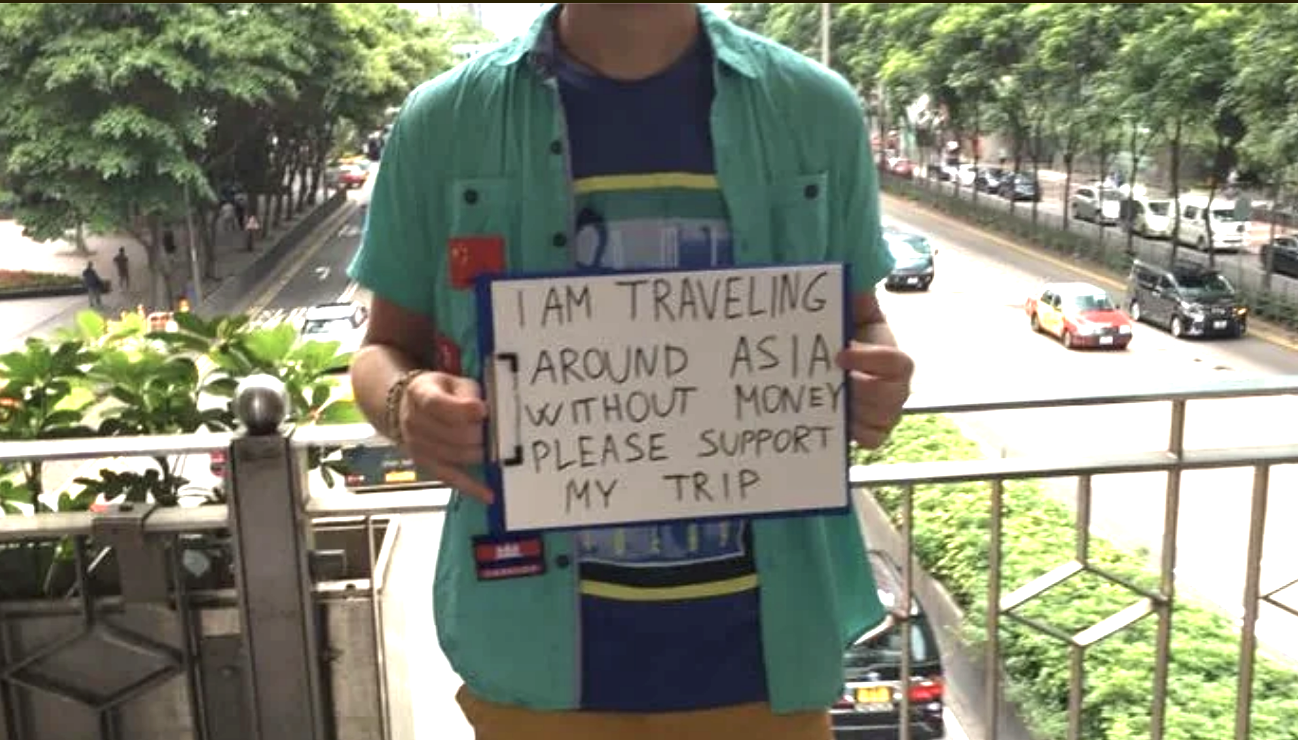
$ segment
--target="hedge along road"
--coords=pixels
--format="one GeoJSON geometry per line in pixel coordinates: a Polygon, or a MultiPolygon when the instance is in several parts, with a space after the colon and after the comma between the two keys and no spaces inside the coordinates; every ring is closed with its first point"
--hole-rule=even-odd
{"type": "MultiPolygon", "coordinates": [[[[1257,291],[1261,289],[1264,274],[1258,248],[1270,238],[1270,224],[1253,220],[1248,236],[1248,247],[1237,253],[1220,252],[1215,257],[1217,268],[1239,287],[1257,291]]],[[[1064,212],[1062,181],[1052,188],[1046,180],[1043,184],[1043,198],[1038,204],[1038,218],[1041,225],[1062,228],[1064,212]]],[[[1166,259],[1171,250],[1170,239],[1146,239],[1136,235],[1134,242],[1137,252],[1150,258],[1166,259]]],[[[1298,300],[1298,279],[1275,273],[1272,277],[1271,291],[1290,300],[1298,300]]],[[[1123,227],[1110,225],[1103,228],[1106,250],[1119,251],[1125,248],[1127,235],[1123,227]]],[[[1094,222],[1069,218],[1069,230],[1099,241],[1102,226],[1094,222]]],[[[996,195],[979,192],[976,197],[979,206],[991,210],[1008,213],[1011,207],[1009,201],[996,195]]],[[[1178,249],[1178,259],[1207,264],[1207,254],[1183,243],[1178,249]]],[[[914,183],[954,196],[956,190],[951,184],[918,180],[914,183]]],[[[1013,205],[1015,217],[1031,221],[1032,203],[1019,202],[1013,205]]],[[[961,186],[959,196],[967,201],[975,197],[972,188],[961,186]]],[[[1074,193],[1078,187],[1093,184],[1089,179],[1077,179],[1072,184],[1074,193]]],[[[1277,234],[1285,234],[1286,228],[1277,228],[1277,234]]],[[[1232,206],[1234,201],[1222,201],[1232,206]]]]}
{"type": "MultiPolygon", "coordinates": [[[[1032,333],[1022,306],[1026,297],[1048,280],[1081,280],[1102,286],[1120,299],[1120,293],[1093,274],[895,197],[884,197],[885,223],[923,233],[939,249],[936,278],[929,293],[883,294],[882,302],[903,346],[916,357],[915,395],[951,396],[958,393],[1003,398],[1036,391],[1081,392],[1120,388],[1124,383],[1148,385],[1163,381],[1298,373],[1298,352],[1251,337],[1239,340],[1181,341],[1152,326],[1138,325],[1127,352],[1066,351],[1057,340],[1032,333]]],[[[1004,455],[1074,454],[1083,455],[1166,449],[1171,405],[1164,403],[965,414],[955,418],[973,438],[1004,455]]],[[[1177,572],[1180,594],[1192,591],[1210,598],[1236,617],[1241,616],[1251,489],[1250,469],[1187,472],[1183,475],[1177,572]]],[[[1190,403],[1185,438],[1186,448],[1262,446],[1290,441],[1298,399],[1283,397],[1190,403]]],[[[1128,546],[1148,548],[1152,565],[1159,559],[1166,475],[1153,473],[1102,476],[1094,479],[1093,530],[1128,546]]],[[[1298,470],[1288,466],[1272,469],[1262,580],[1264,594],[1298,577],[1298,544],[1289,531],[1298,514],[1298,470]]],[[[1264,603],[1257,631],[1266,646],[1298,661],[1298,620],[1264,603]]],[[[1060,479],[1049,489],[1072,504],[1076,479],[1060,479]]],[[[1289,589],[1287,603],[1298,606],[1298,589],[1289,589]]]]}

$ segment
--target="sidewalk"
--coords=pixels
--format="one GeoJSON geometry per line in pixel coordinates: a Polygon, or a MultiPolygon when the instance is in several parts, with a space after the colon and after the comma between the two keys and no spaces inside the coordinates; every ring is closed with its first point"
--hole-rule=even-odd
{"type": "MultiPolygon", "coordinates": [[[[151,298],[151,280],[145,248],[132,237],[113,235],[87,235],[86,240],[90,255],[79,255],[70,241],[37,242],[24,237],[20,226],[15,221],[0,221],[0,249],[5,253],[5,268],[80,276],[88,262],[93,263],[97,272],[112,284],[112,292],[103,299],[105,316],[116,316],[122,311],[149,305],[151,298]],[[124,287],[119,281],[113,259],[119,248],[125,248],[129,261],[130,283],[124,287]]],[[[0,352],[17,348],[29,336],[45,336],[73,322],[77,313],[89,307],[87,296],[21,299],[0,301],[4,319],[0,328],[0,352]]],[[[246,250],[243,233],[218,230],[215,246],[215,278],[204,279],[203,295],[208,296],[227,279],[248,269],[278,237],[312,210],[309,206],[297,216],[284,221],[259,238],[252,253],[246,250]]],[[[193,273],[190,265],[187,230],[181,227],[174,230],[178,245],[171,277],[173,289],[178,292],[188,286],[193,273]]]]}

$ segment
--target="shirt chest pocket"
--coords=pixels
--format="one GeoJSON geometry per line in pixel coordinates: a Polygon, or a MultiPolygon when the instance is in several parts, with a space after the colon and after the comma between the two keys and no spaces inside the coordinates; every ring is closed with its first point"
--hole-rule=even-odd
{"type": "Polygon", "coordinates": [[[444,247],[437,252],[445,262],[446,282],[451,290],[439,291],[439,327],[460,353],[461,365],[466,374],[475,374],[478,364],[476,330],[477,318],[475,281],[480,275],[501,273],[525,267],[520,249],[518,190],[514,178],[457,178],[447,191],[444,247]]]}
{"type": "Polygon", "coordinates": [[[518,222],[519,205],[516,182],[513,178],[491,177],[487,178],[464,178],[455,180],[447,194],[450,237],[498,237],[504,239],[507,251],[512,248],[518,237],[515,227],[518,222]]]}
{"type": "Polygon", "coordinates": [[[830,236],[828,178],[826,172],[785,178],[771,184],[772,223],[772,244],[777,257],[782,260],[803,262],[822,261],[828,258],[830,236]]]}

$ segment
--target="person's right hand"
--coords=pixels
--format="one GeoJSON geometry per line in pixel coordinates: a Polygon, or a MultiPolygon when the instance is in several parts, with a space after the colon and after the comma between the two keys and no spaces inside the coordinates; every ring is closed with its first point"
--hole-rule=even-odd
{"type": "Polygon", "coordinates": [[[489,504],[495,496],[489,487],[466,472],[465,467],[483,462],[484,456],[483,424],[487,417],[487,407],[477,383],[471,379],[439,372],[426,372],[409,381],[400,409],[399,420],[405,450],[418,466],[453,488],[489,504]]]}

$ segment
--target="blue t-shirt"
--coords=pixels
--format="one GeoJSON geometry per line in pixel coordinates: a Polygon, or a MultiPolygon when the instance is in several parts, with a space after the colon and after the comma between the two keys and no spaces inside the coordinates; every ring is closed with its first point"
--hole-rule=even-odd
{"type": "MultiPolygon", "coordinates": [[[[582,708],[589,710],[631,712],[685,711],[765,700],[767,693],[760,630],[758,585],[750,530],[745,519],[654,526],[603,528],[578,533],[581,591],[582,708]]],[[[567,124],[578,216],[574,259],[579,269],[707,268],[734,264],[726,205],[715,176],[710,121],[713,90],[711,51],[702,34],[698,46],[669,69],[650,79],[628,83],[605,79],[560,56],[556,71],[567,124]]]]}

